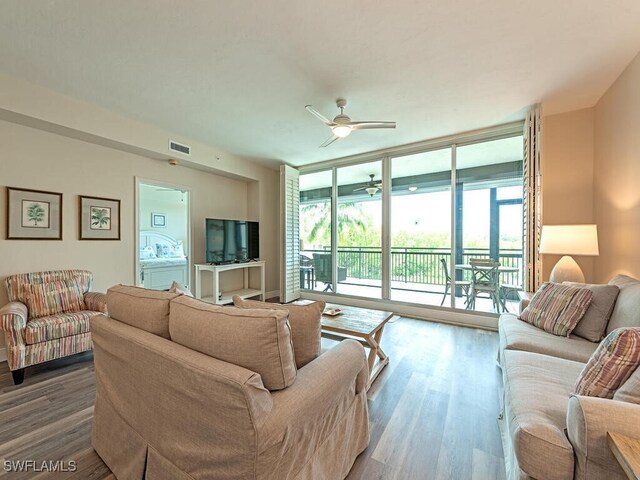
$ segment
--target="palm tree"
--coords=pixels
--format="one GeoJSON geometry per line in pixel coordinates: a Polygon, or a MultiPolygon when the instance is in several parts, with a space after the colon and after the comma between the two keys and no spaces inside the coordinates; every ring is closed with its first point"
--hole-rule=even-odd
{"type": "Polygon", "coordinates": [[[27,210],[27,216],[28,220],[34,223],[34,226],[38,226],[38,223],[44,220],[45,212],[41,205],[37,203],[32,203],[27,210]]]}
{"type": "MultiPolygon", "coordinates": [[[[303,220],[306,225],[312,225],[305,240],[311,243],[317,242],[326,245],[330,245],[331,229],[330,200],[327,201],[304,205],[301,209],[303,220]]],[[[365,214],[360,203],[348,202],[339,204],[337,215],[338,225],[338,232],[339,238],[349,238],[366,232],[367,226],[365,214]]]]}
{"type": "Polygon", "coordinates": [[[110,219],[108,209],[98,208],[92,208],[91,215],[91,226],[97,226],[98,228],[102,228],[109,223],[110,219]]]}

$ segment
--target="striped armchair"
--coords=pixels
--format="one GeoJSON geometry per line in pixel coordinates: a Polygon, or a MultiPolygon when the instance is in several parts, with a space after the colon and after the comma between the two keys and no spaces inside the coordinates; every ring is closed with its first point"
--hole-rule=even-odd
{"type": "Polygon", "coordinates": [[[84,270],[61,270],[57,271],[37,272],[8,276],[4,282],[10,303],[0,308],[0,330],[4,331],[8,363],[15,385],[23,383],[25,367],[89,350],[93,347],[88,320],[100,313],[106,313],[106,294],[89,291],[93,278],[91,272],[84,270]],[[46,306],[34,304],[33,287],[48,285],[46,300],[54,304],[56,312],[40,315],[40,311],[47,311],[46,306]],[[60,288],[66,280],[71,282],[81,294],[76,308],[63,308],[68,297],[64,289],[60,288]],[[37,307],[37,311],[29,311],[28,306],[37,307]]]}

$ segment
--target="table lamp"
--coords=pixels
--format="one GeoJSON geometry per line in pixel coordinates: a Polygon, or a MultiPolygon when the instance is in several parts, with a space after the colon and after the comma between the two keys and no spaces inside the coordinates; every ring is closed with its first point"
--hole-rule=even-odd
{"type": "Polygon", "coordinates": [[[594,256],[599,255],[596,225],[543,225],[542,230],[540,248],[540,254],[555,254],[564,256],[556,264],[551,272],[549,280],[556,283],[561,283],[565,281],[584,283],[585,279],[583,272],[571,255],[594,256]]]}

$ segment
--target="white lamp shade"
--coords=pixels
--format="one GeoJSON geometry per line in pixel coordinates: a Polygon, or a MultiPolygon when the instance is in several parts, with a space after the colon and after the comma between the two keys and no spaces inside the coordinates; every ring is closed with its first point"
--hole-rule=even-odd
{"type": "Polygon", "coordinates": [[[546,254],[595,256],[599,255],[597,232],[597,226],[592,224],[586,225],[543,225],[540,246],[540,254],[546,254]]]}

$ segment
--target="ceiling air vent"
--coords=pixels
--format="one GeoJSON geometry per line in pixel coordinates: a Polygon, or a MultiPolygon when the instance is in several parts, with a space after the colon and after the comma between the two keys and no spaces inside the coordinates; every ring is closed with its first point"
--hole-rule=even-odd
{"type": "Polygon", "coordinates": [[[171,140],[169,140],[169,150],[171,151],[180,153],[186,155],[190,155],[191,147],[187,145],[181,144],[171,140]]]}

